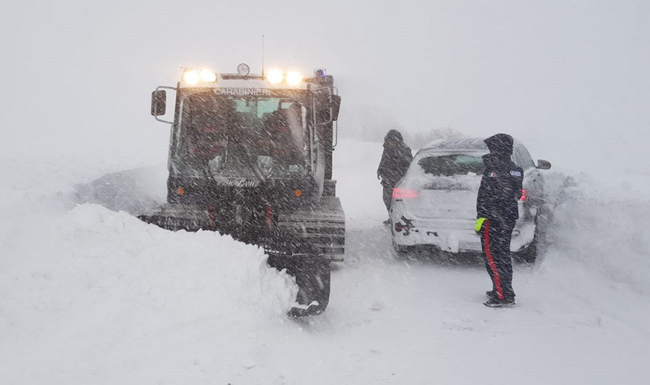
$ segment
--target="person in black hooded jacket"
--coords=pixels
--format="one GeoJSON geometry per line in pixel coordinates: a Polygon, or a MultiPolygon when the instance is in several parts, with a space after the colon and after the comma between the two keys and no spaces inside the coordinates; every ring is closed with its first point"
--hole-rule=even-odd
{"type": "MultiPolygon", "coordinates": [[[[383,189],[383,200],[388,211],[390,208],[394,186],[400,181],[406,172],[413,158],[410,148],[404,143],[402,135],[399,131],[392,129],[385,135],[383,147],[384,147],[382,157],[377,172],[377,176],[381,181],[383,189]]],[[[387,224],[390,220],[383,222],[387,224]]]]}
{"type": "Polygon", "coordinates": [[[490,307],[496,307],[514,305],[515,301],[515,295],[512,285],[512,263],[510,255],[510,244],[515,223],[518,218],[518,200],[522,197],[523,170],[511,161],[511,157],[513,150],[513,138],[506,134],[497,134],[484,140],[491,152],[483,156],[484,170],[477,198],[477,220],[475,230],[481,235],[483,252],[486,262],[486,267],[493,284],[493,289],[487,292],[488,299],[484,304],[490,307]]]}

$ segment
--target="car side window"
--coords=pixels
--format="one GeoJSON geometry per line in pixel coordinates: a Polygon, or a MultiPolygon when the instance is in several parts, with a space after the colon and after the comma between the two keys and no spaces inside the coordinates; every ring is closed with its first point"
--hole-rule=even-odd
{"type": "Polygon", "coordinates": [[[516,163],[525,170],[530,168],[534,168],[535,166],[534,162],[532,158],[527,150],[524,146],[520,144],[521,145],[517,145],[514,152],[515,162],[516,163]]]}

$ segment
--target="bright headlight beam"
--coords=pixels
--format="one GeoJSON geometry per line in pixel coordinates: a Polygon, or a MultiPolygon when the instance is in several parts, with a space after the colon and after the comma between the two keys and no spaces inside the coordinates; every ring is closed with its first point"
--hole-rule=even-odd
{"type": "Polygon", "coordinates": [[[208,69],[202,69],[200,72],[200,80],[204,82],[215,82],[216,80],[216,73],[208,69]]]}
{"type": "Polygon", "coordinates": [[[292,86],[296,86],[300,84],[303,80],[303,76],[298,72],[289,72],[286,76],[286,80],[288,84],[292,86]]]}
{"type": "Polygon", "coordinates": [[[188,70],[184,72],[182,76],[182,80],[186,83],[190,85],[194,85],[199,83],[200,79],[201,79],[199,73],[195,70],[188,70]]]}
{"type": "Polygon", "coordinates": [[[277,84],[282,82],[284,77],[284,75],[280,70],[274,69],[273,70],[269,70],[269,71],[266,77],[270,84],[277,84]]]}

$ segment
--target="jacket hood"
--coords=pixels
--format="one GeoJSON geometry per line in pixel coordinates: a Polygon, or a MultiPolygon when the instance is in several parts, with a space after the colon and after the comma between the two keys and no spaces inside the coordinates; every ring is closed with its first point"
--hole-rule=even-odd
{"type": "Polygon", "coordinates": [[[513,140],[512,136],[503,133],[499,133],[488,138],[484,140],[490,152],[494,154],[508,156],[512,155],[513,151],[513,140]]]}
{"type": "Polygon", "coordinates": [[[403,142],[403,138],[401,133],[399,131],[392,129],[390,130],[389,130],[384,139],[384,141],[392,140],[400,142],[403,142]]]}

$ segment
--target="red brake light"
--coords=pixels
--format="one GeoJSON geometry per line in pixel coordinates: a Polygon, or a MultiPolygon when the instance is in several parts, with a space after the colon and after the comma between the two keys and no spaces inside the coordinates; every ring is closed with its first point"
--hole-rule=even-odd
{"type": "Polygon", "coordinates": [[[522,194],[520,200],[521,202],[525,202],[526,201],[528,197],[528,193],[527,190],[523,189],[522,190],[522,194]]]}
{"type": "Polygon", "coordinates": [[[403,199],[416,198],[420,195],[418,190],[414,190],[401,188],[394,188],[393,194],[393,198],[396,199],[403,199]]]}

